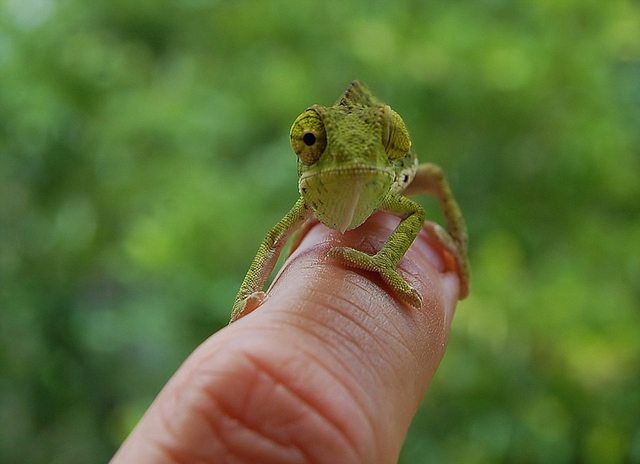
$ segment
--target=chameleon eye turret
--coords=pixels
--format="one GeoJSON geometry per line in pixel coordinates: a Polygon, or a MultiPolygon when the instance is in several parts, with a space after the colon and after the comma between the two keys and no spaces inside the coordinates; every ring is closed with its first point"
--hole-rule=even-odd
{"type": "Polygon", "coordinates": [[[317,112],[311,108],[300,115],[293,123],[290,133],[290,139],[293,150],[299,158],[302,163],[306,165],[311,165],[319,159],[325,150],[327,143],[327,137],[323,121],[317,112]]]}
{"type": "Polygon", "coordinates": [[[405,157],[411,148],[411,141],[404,122],[398,113],[394,111],[387,105],[384,106],[384,115],[383,144],[388,157],[393,160],[405,157]]]}
{"type": "Polygon", "coordinates": [[[400,115],[376,98],[362,82],[354,81],[334,106],[314,105],[297,117],[290,131],[291,146],[298,157],[298,168],[300,197],[284,218],[271,229],[261,244],[236,297],[231,318],[232,322],[259,307],[266,295],[263,289],[289,236],[313,216],[326,226],[342,233],[356,229],[376,211],[383,211],[397,216],[402,220],[380,250],[373,256],[348,247],[333,247],[326,256],[346,266],[378,273],[394,295],[401,301],[418,309],[422,307],[422,296],[397,272],[397,267],[423,226],[455,260],[455,267],[460,279],[460,300],[469,293],[469,265],[467,259],[467,234],[464,220],[442,171],[436,164],[419,164],[406,127],[400,115]],[[433,195],[438,199],[446,224],[446,230],[432,223],[424,224],[425,214],[423,207],[406,197],[415,194],[433,195]]]}

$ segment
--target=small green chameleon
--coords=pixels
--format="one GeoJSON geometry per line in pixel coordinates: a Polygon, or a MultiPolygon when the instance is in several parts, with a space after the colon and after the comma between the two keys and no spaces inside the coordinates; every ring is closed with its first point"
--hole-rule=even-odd
{"type": "Polygon", "coordinates": [[[289,212],[269,232],[261,244],[236,297],[231,317],[231,322],[250,312],[261,304],[266,295],[263,289],[289,236],[313,216],[327,226],[342,233],[357,228],[376,211],[384,211],[400,217],[401,221],[382,248],[374,256],[346,247],[333,247],[327,255],[347,266],[378,273],[400,299],[417,308],[422,307],[422,296],[397,273],[396,267],[422,228],[426,227],[455,258],[461,282],[460,299],[464,299],[469,293],[469,267],[467,257],[467,232],[463,217],[440,167],[429,163],[419,165],[403,120],[396,112],[376,98],[364,84],[354,80],[334,107],[312,105],[294,121],[290,133],[291,146],[297,155],[300,197],[289,212]],[[422,207],[404,195],[427,194],[436,196],[443,211],[447,232],[434,223],[425,223],[425,213],[422,207]]]}

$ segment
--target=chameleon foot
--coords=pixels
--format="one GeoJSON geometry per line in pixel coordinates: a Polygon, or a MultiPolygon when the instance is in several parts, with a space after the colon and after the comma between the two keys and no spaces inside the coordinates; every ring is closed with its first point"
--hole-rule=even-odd
{"type": "Polygon", "coordinates": [[[239,299],[234,302],[230,323],[235,321],[244,316],[250,313],[260,306],[266,297],[266,293],[263,291],[259,291],[251,294],[247,297],[243,299],[239,299]]]}
{"type": "Polygon", "coordinates": [[[426,222],[423,228],[446,250],[445,262],[448,269],[457,269],[460,280],[460,299],[465,298],[469,292],[469,284],[470,276],[469,265],[465,251],[461,249],[460,245],[456,243],[448,232],[444,228],[437,224],[432,222],[426,222]]]}
{"type": "Polygon", "coordinates": [[[344,265],[351,267],[379,273],[383,280],[388,284],[398,297],[410,305],[418,309],[422,308],[422,296],[403,279],[394,268],[388,263],[383,262],[381,258],[377,255],[372,256],[348,247],[336,247],[331,249],[328,253],[329,258],[335,259],[344,265]]]}

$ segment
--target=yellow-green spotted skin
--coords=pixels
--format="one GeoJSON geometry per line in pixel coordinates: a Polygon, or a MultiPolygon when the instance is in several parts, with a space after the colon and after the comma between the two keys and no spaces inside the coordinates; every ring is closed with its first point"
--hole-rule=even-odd
{"type": "Polygon", "coordinates": [[[374,256],[346,247],[334,247],[327,255],[347,266],[378,273],[398,298],[416,308],[422,307],[422,296],[401,277],[396,270],[398,264],[424,225],[425,213],[420,205],[409,199],[406,195],[427,194],[437,198],[442,209],[447,230],[434,226],[429,230],[455,258],[461,281],[460,300],[469,293],[469,266],[467,258],[467,234],[464,220],[441,169],[435,164],[419,164],[407,130],[401,117],[387,105],[378,100],[364,84],[354,80],[334,106],[312,105],[295,120],[290,133],[291,145],[298,158],[298,168],[300,197],[290,211],[269,232],[261,244],[236,297],[231,317],[232,322],[255,309],[265,297],[264,287],[289,236],[312,216],[330,228],[343,232],[357,228],[376,211],[385,211],[400,217],[401,221],[382,248],[374,256]]]}

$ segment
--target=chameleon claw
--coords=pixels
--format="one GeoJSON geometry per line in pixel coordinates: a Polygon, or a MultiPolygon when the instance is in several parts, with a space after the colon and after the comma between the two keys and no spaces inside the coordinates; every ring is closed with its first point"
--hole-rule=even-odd
{"type": "Polygon", "coordinates": [[[415,288],[411,287],[409,293],[400,292],[396,290],[397,295],[404,301],[414,308],[418,309],[422,309],[423,300],[422,296],[415,288]]]}
{"type": "Polygon", "coordinates": [[[431,237],[433,237],[444,250],[444,254],[443,258],[447,269],[456,270],[459,276],[461,288],[460,291],[460,299],[465,298],[469,292],[469,266],[466,253],[454,240],[448,232],[444,228],[437,224],[432,222],[426,222],[423,227],[431,237]]]}
{"type": "Polygon", "coordinates": [[[263,291],[259,291],[251,294],[247,297],[243,299],[237,300],[234,304],[231,318],[230,323],[235,321],[243,317],[252,312],[262,304],[266,297],[266,293],[263,291]]]}

